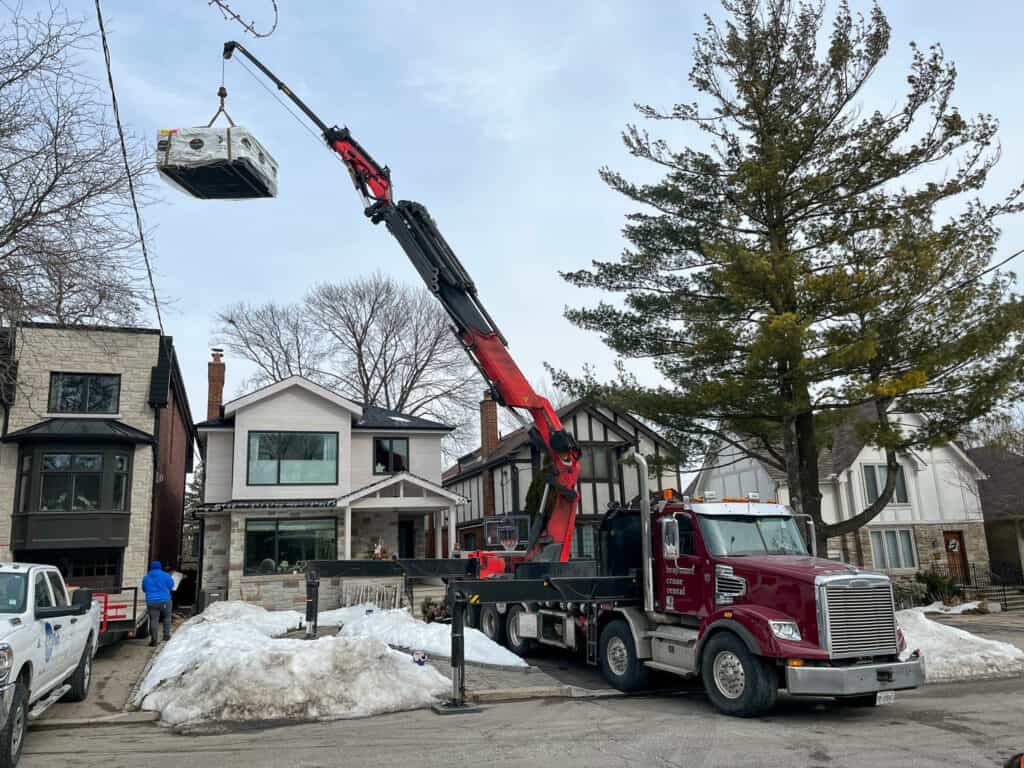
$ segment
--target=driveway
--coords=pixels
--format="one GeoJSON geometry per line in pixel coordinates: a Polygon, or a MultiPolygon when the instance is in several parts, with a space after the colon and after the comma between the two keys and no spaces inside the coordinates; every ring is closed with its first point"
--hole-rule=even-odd
{"type": "Polygon", "coordinates": [[[632,698],[525,701],[487,706],[480,714],[440,717],[426,710],[364,719],[273,728],[255,728],[202,736],[178,736],[154,724],[31,732],[27,738],[23,764],[27,768],[128,765],[175,768],[183,765],[232,767],[374,765],[444,766],[469,765],[535,768],[554,764],[562,768],[605,766],[806,766],[893,768],[930,765],[998,766],[1016,751],[1024,749],[1024,687],[1019,679],[929,687],[899,695],[895,704],[878,709],[846,709],[831,703],[785,700],[770,718],[743,720],[718,715],[699,691],[632,698]]]}

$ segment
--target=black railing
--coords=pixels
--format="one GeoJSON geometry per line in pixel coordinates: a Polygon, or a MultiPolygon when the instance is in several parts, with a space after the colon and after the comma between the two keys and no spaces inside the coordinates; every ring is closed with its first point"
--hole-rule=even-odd
{"type": "Polygon", "coordinates": [[[987,566],[974,564],[931,563],[923,570],[947,578],[957,587],[985,590],[1000,603],[1004,610],[1008,607],[1008,589],[1024,584],[1024,575],[1019,564],[997,560],[987,566]]]}

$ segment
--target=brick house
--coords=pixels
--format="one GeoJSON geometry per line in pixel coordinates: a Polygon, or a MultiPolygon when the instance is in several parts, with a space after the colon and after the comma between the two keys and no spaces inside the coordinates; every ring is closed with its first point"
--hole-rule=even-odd
{"type": "MultiPolygon", "coordinates": [[[[905,452],[898,455],[900,469],[893,497],[879,515],[855,533],[829,540],[826,556],[901,576],[911,576],[919,570],[947,570],[969,581],[971,566],[987,570],[989,563],[985,526],[979,499],[978,483],[986,476],[965,452],[953,442],[905,452]]],[[[856,422],[864,417],[864,412],[852,416],[835,430],[832,443],[819,454],[819,471],[823,518],[829,523],[850,518],[872,503],[886,483],[886,460],[884,451],[865,443],[856,430],[856,422]]],[[[704,467],[689,486],[687,493],[699,496],[714,494],[719,498],[745,496],[755,491],[762,498],[788,502],[787,475],[729,445],[708,455],[704,467]]],[[[908,431],[921,423],[915,414],[892,414],[892,420],[902,423],[908,431]]]]}
{"type": "MultiPolygon", "coordinates": [[[[499,529],[514,521],[522,546],[528,535],[526,497],[536,467],[540,466],[540,457],[532,451],[527,430],[518,429],[504,436],[499,435],[497,404],[486,392],[480,406],[481,446],[463,457],[443,474],[444,487],[469,499],[457,517],[457,539],[460,549],[499,548],[499,529]]],[[[579,400],[558,409],[559,417],[569,432],[575,436],[582,450],[579,485],[580,501],[573,541],[573,557],[593,557],[596,551],[597,527],[610,502],[630,503],[639,493],[639,468],[620,464],[627,450],[636,448],[649,457],[672,455],[672,446],[653,430],[629,414],[579,400]]],[[[652,490],[680,489],[680,470],[673,466],[653,475],[650,482],[652,490]]]]}
{"type": "MultiPolygon", "coordinates": [[[[447,425],[355,402],[297,375],[223,403],[225,365],[217,349],[208,365],[209,389],[207,420],[196,425],[205,459],[203,499],[196,513],[201,522],[200,588],[209,598],[244,600],[275,609],[303,607],[302,573],[307,560],[427,556],[427,529],[437,532],[464,499],[441,486],[441,439],[453,429],[447,425]]],[[[338,582],[321,583],[321,605],[335,604],[338,582]]],[[[432,537],[439,549],[440,535],[432,537]]]]}
{"type": "Polygon", "coordinates": [[[0,401],[0,558],[58,565],[70,583],[114,594],[137,587],[153,558],[178,567],[186,474],[192,470],[195,431],[172,339],[154,329],[26,323],[0,332],[1,365],[6,381],[0,401]]]}

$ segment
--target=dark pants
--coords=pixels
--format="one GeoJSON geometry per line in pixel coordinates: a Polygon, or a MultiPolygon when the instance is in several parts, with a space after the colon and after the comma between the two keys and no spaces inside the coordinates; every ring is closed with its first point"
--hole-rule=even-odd
{"type": "Polygon", "coordinates": [[[156,643],[158,639],[160,623],[163,622],[163,640],[169,640],[171,636],[171,623],[172,605],[171,601],[165,601],[154,603],[147,603],[147,608],[149,615],[150,639],[150,643],[156,643]]]}

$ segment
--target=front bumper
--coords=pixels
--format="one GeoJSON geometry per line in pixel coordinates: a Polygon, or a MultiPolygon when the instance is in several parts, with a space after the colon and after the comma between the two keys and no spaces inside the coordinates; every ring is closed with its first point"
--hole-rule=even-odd
{"type": "Polygon", "coordinates": [[[2,729],[6,724],[14,696],[14,691],[17,683],[7,683],[0,686],[0,729],[2,729]]]}
{"type": "Polygon", "coordinates": [[[814,666],[786,667],[786,686],[789,693],[795,695],[838,696],[851,696],[886,691],[912,689],[923,685],[925,680],[925,665],[923,657],[915,656],[906,661],[839,667],[814,666]]]}

